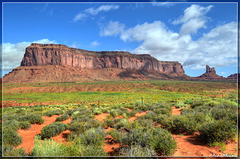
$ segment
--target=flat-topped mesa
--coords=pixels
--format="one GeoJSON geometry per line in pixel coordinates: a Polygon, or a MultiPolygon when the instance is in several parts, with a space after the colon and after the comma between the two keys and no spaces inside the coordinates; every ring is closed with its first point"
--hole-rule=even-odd
{"type": "Polygon", "coordinates": [[[21,63],[21,66],[42,66],[51,65],[70,66],[78,68],[97,69],[108,68],[131,69],[139,70],[150,71],[169,74],[173,73],[174,74],[184,74],[183,68],[181,64],[177,62],[159,61],[148,54],[132,54],[128,52],[118,51],[104,51],[98,52],[72,48],[65,46],[67,45],[55,44],[42,44],[32,43],[26,50],[25,54],[21,63]]]}

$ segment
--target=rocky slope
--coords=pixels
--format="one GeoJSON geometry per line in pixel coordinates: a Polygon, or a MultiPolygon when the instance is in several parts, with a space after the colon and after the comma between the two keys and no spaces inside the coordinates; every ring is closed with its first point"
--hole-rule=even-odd
{"type": "Polygon", "coordinates": [[[144,79],[185,79],[189,77],[185,75],[182,65],[178,62],[160,61],[147,54],[140,54],[138,55],[120,51],[105,51],[97,52],[71,48],[64,45],[56,44],[38,44],[34,43],[27,47],[20,67],[17,68],[8,74],[4,76],[4,82],[65,82],[78,81],[101,80],[121,80],[144,79]]]}
{"type": "Polygon", "coordinates": [[[227,80],[236,81],[237,81],[238,78],[239,80],[240,74],[238,73],[234,73],[236,74],[232,74],[226,78],[227,80]]]}

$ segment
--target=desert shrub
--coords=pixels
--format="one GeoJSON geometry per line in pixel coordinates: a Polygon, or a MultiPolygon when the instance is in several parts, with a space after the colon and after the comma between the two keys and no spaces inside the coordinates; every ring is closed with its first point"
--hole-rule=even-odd
{"type": "Polygon", "coordinates": [[[235,106],[235,109],[233,109],[230,107],[225,106],[221,105],[223,106],[218,106],[213,108],[211,111],[211,113],[214,118],[214,119],[219,120],[224,118],[226,120],[230,120],[236,123],[237,123],[237,110],[235,106]]]}
{"type": "Polygon", "coordinates": [[[128,128],[129,126],[129,121],[127,119],[123,118],[121,119],[120,120],[120,121],[115,124],[114,128],[119,129],[122,127],[128,128]]]}
{"type": "Polygon", "coordinates": [[[29,115],[21,116],[19,117],[18,121],[27,121],[31,123],[32,124],[41,124],[45,121],[44,120],[41,115],[33,114],[27,114],[29,115]]]}
{"type": "Polygon", "coordinates": [[[183,103],[188,104],[192,104],[193,103],[192,100],[188,100],[190,99],[187,100],[183,103]]]}
{"type": "Polygon", "coordinates": [[[67,129],[67,125],[65,123],[55,122],[42,128],[40,136],[43,138],[49,138],[57,135],[63,131],[65,131],[67,129]]]}
{"type": "Polygon", "coordinates": [[[203,106],[204,104],[204,102],[202,101],[197,100],[195,101],[191,101],[194,103],[191,104],[191,108],[200,107],[198,106],[203,106]]]}
{"type": "Polygon", "coordinates": [[[92,110],[94,115],[97,115],[102,114],[102,110],[99,108],[93,108],[92,110]]]}
{"type": "Polygon", "coordinates": [[[188,104],[183,104],[185,103],[181,101],[177,103],[175,107],[178,108],[184,107],[188,107],[188,104]]]}
{"type": "Polygon", "coordinates": [[[155,119],[154,121],[158,123],[159,123],[164,126],[168,125],[170,119],[169,118],[166,114],[159,114],[155,119]]]}
{"type": "Polygon", "coordinates": [[[41,141],[41,137],[40,136],[36,136],[34,142],[34,146],[32,150],[32,156],[82,156],[81,147],[77,146],[76,147],[76,143],[70,144],[72,145],[67,145],[57,142],[51,139],[44,139],[44,141],[41,141]]]}
{"type": "Polygon", "coordinates": [[[154,110],[154,113],[159,114],[164,114],[168,115],[172,112],[168,109],[166,108],[158,108],[154,110]]]}
{"type": "Polygon", "coordinates": [[[146,156],[150,157],[151,156],[156,156],[156,154],[155,150],[151,147],[145,146],[147,147],[142,147],[139,145],[130,145],[132,146],[128,147],[121,148],[119,154],[120,152],[120,156],[127,156],[131,157],[138,156],[144,157],[143,156],[147,157],[146,156]]]}
{"type": "Polygon", "coordinates": [[[129,146],[134,145],[139,145],[142,147],[151,147],[156,150],[157,153],[161,155],[169,155],[173,154],[176,148],[176,142],[172,137],[171,133],[168,132],[168,131],[161,128],[148,129],[144,128],[139,128],[141,129],[133,129],[131,132],[127,133],[119,133],[119,135],[120,141],[129,146]]]}
{"type": "Polygon", "coordinates": [[[147,128],[149,129],[152,128],[154,124],[152,119],[144,119],[140,118],[136,120],[131,123],[131,127],[134,128],[138,127],[147,128]]]}
{"type": "Polygon", "coordinates": [[[137,112],[137,110],[131,110],[133,111],[129,112],[126,113],[129,118],[135,116],[137,112]]]}
{"type": "Polygon", "coordinates": [[[3,128],[11,129],[15,131],[17,131],[18,128],[19,130],[19,122],[16,120],[7,120],[9,121],[5,121],[3,124],[3,128]]]}
{"type": "Polygon", "coordinates": [[[115,110],[111,110],[110,113],[111,116],[115,118],[116,117],[119,115],[117,111],[115,110]]]}
{"type": "Polygon", "coordinates": [[[190,118],[186,116],[181,115],[179,116],[173,116],[169,121],[166,126],[166,128],[172,132],[173,133],[184,133],[184,132],[189,134],[193,134],[197,129],[198,124],[194,118],[190,118]]]}
{"type": "Polygon", "coordinates": [[[81,133],[85,131],[84,126],[85,122],[81,121],[83,122],[77,121],[73,121],[75,122],[71,122],[69,125],[69,130],[72,132],[77,133],[81,133]]]}
{"type": "Polygon", "coordinates": [[[156,151],[156,152],[162,156],[166,156],[171,155],[176,151],[177,145],[176,141],[173,138],[171,134],[167,130],[160,128],[155,128],[157,129],[153,129],[153,139],[151,141],[150,146],[154,146],[153,147],[156,151]]]}
{"type": "Polygon", "coordinates": [[[105,133],[104,129],[100,128],[92,128],[84,132],[84,134],[80,134],[80,140],[82,144],[87,145],[92,145],[99,146],[103,144],[103,140],[105,139],[105,133]]]}
{"type": "Polygon", "coordinates": [[[88,145],[84,147],[83,150],[83,156],[106,156],[106,153],[103,148],[95,145],[88,145]]]}
{"type": "Polygon", "coordinates": [[[64,121],[68,119],[69,119],[69,115],[67,114],[63,114],[62,116],[58,117],[57,117],[55,121],[57,122],[58,121],[64,121]]]}
{"type": "Polygon", "coordinates": [[[94,119],[90,119],[86,121],[84,125],[84,129],[87,130],[91,128],[96,128],[100,126],[101,126],[101,122],[94,119]]]}
{"type": "Polygon", "coordinates": [[[22,129],[27,129],[31,127],[31,124],[27,121],[21,121],[23,122],[19,122],[19,127],[22,129]]]}
{"type": "Polygon", "coordinates": [[[62,115],[64,112],[63,111],[59,109],[54,109],[56,110],[50,110],[43,113],[44,116],[49,116],[50,117],[54,115],[62,115]]]}
{"type": "Polygon", "coordinates": [[[15,131],[10,128],[6,129],[3,129],[3,145],[7,145],[18,146],[20,143],[21,145],[22,139],[19,135],[18,135],[16,131],[15,131]]]}
{"type": "Polygon", "coordinates": [[[64,113],[70,116],[72,116],[72,115],[74,111],[71,109],[69,109],[64,113]]]}
{"type": "Polygon", "coordinates": [[[205,141],[209,144],[215,142],[223,142],[234,137],[237,133],[237,125],[232,122],[233,121],[225,120],[216,120],[218,121],[203,124],[200,129],[199,131],[200,133],[199,138],[204,141],[205,141]]]}
{"type": "Polygon", "coordinates": [[[5,146],[4,144],[3,149],[3,154],[4,152],[3,156],[8,157],[6,156],[10,156],[14,157],[12,156],[16,157],[14,156],[18,157],[23,156],[27,156],[28,155],[25,151],[25,150],[21,148],[17,149],[12,146],[5,146]]]}
{"type": "Polygon", "coordinates": [[[107,119],[107,121],[106,119],[102,125],[104,127],[110,127],[108,126],[113,127],[114,123],[113,120],[109,119],[111,120],[107,119]]]}

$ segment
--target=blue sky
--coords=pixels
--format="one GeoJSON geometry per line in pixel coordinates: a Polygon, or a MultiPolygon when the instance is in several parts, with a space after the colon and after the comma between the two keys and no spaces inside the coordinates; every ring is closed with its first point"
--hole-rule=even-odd
{"type": "Polygon", "coordinates": [[[3,74],[6,73],[19,66],[24,54],[25,48],[33,42],[44,43],[56,43],[63,44],[68,46],[82,49],[99,51],[106,50],[110,51],[121,50],[137,54],[149,54],[161,61],[179,61],[183,66],[186,74],[192,77],[202,75],[205,71],[205,66],[215,67],[218,74],[225,77],[237,72],[237,3],[177,3],[166,2],[162,3],[3,3],[3,74]]]}

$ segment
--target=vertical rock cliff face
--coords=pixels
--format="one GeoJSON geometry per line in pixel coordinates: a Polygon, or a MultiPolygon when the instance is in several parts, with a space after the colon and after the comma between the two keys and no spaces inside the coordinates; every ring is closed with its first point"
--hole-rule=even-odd
{"type": "Polygon", "coordinates": [[[214,67],[210,68],[207,64],[206,67],[206,72],[200,76],[196,77],[196,79],[211,80],[223,80],[226,79],[222,76],[217,75],[214,67]]]}
{"type": "Polygon", "coordinates": [[[146,71],[157,72],[167,74],[183,75],[184,73],[183,67],[180,63],[176,62],[159,61],[148,54],[144,54],[138,55],[127,52],[116,51],[108,52],[109,51],[96,52],[78,49],[70,48],[64,45],[54,44],[39,44],[33,43],[27,48],[23,59],[20,66],[43,66],[50,65],[69,66],[78,68],[95,69],[112,68],[141,70],[146,71]]]}

